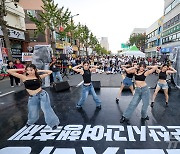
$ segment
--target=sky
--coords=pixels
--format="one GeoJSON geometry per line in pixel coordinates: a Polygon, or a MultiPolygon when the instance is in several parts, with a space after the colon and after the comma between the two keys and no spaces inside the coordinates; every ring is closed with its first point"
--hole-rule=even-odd
{"type": "Polygon", "coordinates": [[[129,40],[130,35],[134,28],[146,28],[150,27],[153,23],[163,16],[164,4],[164,0],[53,0],[58,4],[59,8],[63,6],[70,9],[72,15],[78,14],[80,15],[73,18],[76,23],[80,22],[82,24],[86,24],[96,37],[100,40],[101,37],[108,37],[109,45],[109,49],[114,53],[121,49],[121,43],[125,43],[129,40]]]}

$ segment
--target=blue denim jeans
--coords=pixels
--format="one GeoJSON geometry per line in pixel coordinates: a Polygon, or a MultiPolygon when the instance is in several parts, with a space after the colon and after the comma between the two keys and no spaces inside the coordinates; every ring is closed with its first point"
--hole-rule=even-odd
{"type": "Polygon", "coordinates": [[[131,101],[128,107],[124,113],[123,116],[128,119],[129,119],[136,108],[140,102],[142,98],[143,106],[142,104],[141,115],[142,118],[146,118],[147,116],[147,111],[150,101],[149,102],[150,98],[150,92],[147,86],[143,87],[139,88],[140,87],[135,88],[135,93],[132,100],[131,101]]]}
{"type": "Polygon", "coordinates": [[[90,94],[92,95],[94,100],[96,104],[96,106],[100,106],[101,105],[101,101],[100,100],[97,96],[94,89],[93,85],[92,84],[88,86],[82,85],[82,94],[80,99],[76,106],[77,107],[81,107],[84,103],[89,93],[90,94]]]}
{"type": "Polygon", "coordinates": [[[44,114],[46,124],[51,127],[59,125],[59,119],[53,110],[51,106],[49,97],[48,93],[44,90],[41,90],[43,91],[39,93],[31,96],[29,96],[28,103],[28,119],[27,124],[31,125],[35,123],[39,118],[39,114],[40,108],[41,108],[44,114]]]}
{"type": "Polygon", "coordinates": [[[53,77],[53,81],[56,82],[57,82],[57,77],[61,83],[61,81],[63,81],[62,77],[59,71],[58,72],[54,72],[52,73],[53,77]]]}

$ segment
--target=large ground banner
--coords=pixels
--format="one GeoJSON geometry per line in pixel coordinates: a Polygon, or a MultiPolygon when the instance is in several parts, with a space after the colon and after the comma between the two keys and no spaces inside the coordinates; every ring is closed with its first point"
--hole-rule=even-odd
{"type": "Polygon", "coordinates": [[[128,125],[127,126],[117,125],[109,125],[105,126],[99,125],[88,125],[73,125],[59,126],[56,130],[52,130],[49,126],[41,125],[34,125],[27,127],[25,126],[16,133],[9,138],[8,141],[10,143],[9,146],[4,148],[0,150],[0,154],[11,154],[15,153],[24,154],[36,153],[45,154],[77,154],[81,153],[86,154],[142,154],[180,154],[180,149],[178,149],[180,140],[180,126],[139,126],[141,127],[128,125]],[[18,142],[20,144],[24,143],[24,146],[18,146],[18,142]]]}

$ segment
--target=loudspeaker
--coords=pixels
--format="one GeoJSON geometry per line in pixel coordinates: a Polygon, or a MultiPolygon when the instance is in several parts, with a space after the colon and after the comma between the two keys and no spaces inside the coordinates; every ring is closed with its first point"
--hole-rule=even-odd
{"type": "Polygon", "coordinates": [[[101,82],[99,81],[92,81],[92,86],[93,84],[94,89],[99,90],[100,90],[101,84],[101,82]]]}
{"type": "Polygon", "coordinates": [[[57,92],[68,90],[70,87],[69,83],[66,81],[61,81],[63,82],[54,83],[53,86],[54,90],[57,92]]]}

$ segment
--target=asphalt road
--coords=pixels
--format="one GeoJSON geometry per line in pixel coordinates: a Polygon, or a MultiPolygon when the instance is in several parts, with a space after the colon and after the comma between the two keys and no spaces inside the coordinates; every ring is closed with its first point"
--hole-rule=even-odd
{"type": "MultiPolygon", "coordinates": [[[[69,83],[71,86],[70,90],[57,93],[51,88],[44,89],[49,93],[53,109],[59,118],[61,123],[57,130],[52,131],[50,128],[45,126],[44,116],[42,112],[40,112],[40,117],[36,125],[26,127],[25,124],[27,120],[27,104],[28,96],[23,87],[16,87],[14,93],[0,97],[0,154],[40,154],[91,154],[101,153],[108,154],[176,154],[180,154],[180,146],[179,142],[180,130],[180,90],[173,88],[169,96],[169,108],[165,107],[164,93],[159,93],[156,100],[153,110],[150,106],[148,109],[149,121],[141,121],[141,102],[137,107],[130,120],[130,125],[120,124],[119,120],[123,113],[126,109],[133,96],[130,91],[123,91],[119,104],[116,104],[115,99],[121,83],[122,79],[119,74],[112,75],[100,74],[93,74],[92,80],[100,80],[102,86],[100,90],[96,91],[98,96],[102,101],[102,110],[97,110],[94,102],[91,96],[88,97],[81,111],[77,110],[75,106],[79,99],[81,94],[81,87],[75,87],[82,81],[82,77],[78,75],[69,76],[69,83]]],[[[155,87],[157,79],[157,76],[151,74],[146,80],[149,87],[155,87]]],[[[0,82],[3,87],[4,92],[8,92],[8,88],[11,90],[8,83],[10,81],[6,80],[0,82]]],[[[151,96],[153,93],[154,89],[150,88],[151,96]]]]}

